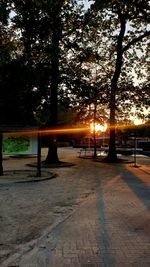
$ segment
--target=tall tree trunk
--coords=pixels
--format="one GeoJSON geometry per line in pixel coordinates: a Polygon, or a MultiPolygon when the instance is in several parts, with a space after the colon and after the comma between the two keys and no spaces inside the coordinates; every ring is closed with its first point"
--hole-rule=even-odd
{"type": "Polygon", "coordinates": [[[49,164],[54,163],[58,163],[60,162],[58,157],[57,148],[57,139],[56,141],[55,136],[50,136],[49,140],[48,151],[48,152],[45,162],[49,164]]]}
{"type": "Polygon", "coordinates": [[[109,149],[107,157],[107,159],[109,162],[113,162],[117,161],[116,147],[115,142],[116,138],[115,125],[115,98],[116,92],[115,88],[111,88],[110,105],[110,131],[109,129],[110,133],[109,148],[109,149]]]}
{"type": "MultiPolygon", "coordinates": [[[[48,124],[50,124],[48,126],[56,127],[57,123],[57,116],[58,110],[57,112],[58,104],[58,96],[59,76],[59,59],[60,53],[59,44],[61,37],[61,19],[60,17],[62,2],[56,1],[53,6],[52,19],[52,59],[51,64],[52,62],[51,69],[51,78],[50,99],[50,120],[48,124]]],[[[46,163],[57,163],[59,162],[57,150],[57,136],[53,135],[51,135],[49,141],[49,146],[48,153],[46,159],[46,163]]]]}
{"type": "Polygon", "coordinates": [[[116,60],[115,71],[112,80],[111,85],[110,104],[110,132],[109,149],[108,154],[106,158],[109,162],[115,162],[117,161],[116,144],[116,139],[115,122],[116,118],[115,120],[116,101],[116,95],[118,80],[120,76],[121,72],[122,63],[123,55],[123,38],[124,38],[126,22],[125,19],[122,14],[118,14],[120,21],[121,26],[120,31],[118,38],[117,47],[117,55],[116,60]]]}

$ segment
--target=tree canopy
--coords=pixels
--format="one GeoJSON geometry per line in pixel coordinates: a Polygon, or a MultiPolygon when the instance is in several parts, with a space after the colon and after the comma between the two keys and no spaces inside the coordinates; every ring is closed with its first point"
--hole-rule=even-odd
{"type": "Polygon", "coordinates": [[[130,110],[133,105],[140,111],[145,107],[149,107],[149,100],[150,96],[148,72],[148,51],[150,31],[150,9],[149,2],[145,0],[141,0],[137,1],[119,0],[92,1],[89,10],[84,9],[82,1],[78,1],[24,0],[8,0],[1,1],[0,16],[0,30],[1,34],[0,41],[0,86],[1,88],[0,109],[3,113],[3,117],[1,117],[1,124],[8,123],[17,123],[32,124],[36,120],[39,125],[54,126],[58,125],[59,110],[70,109],[76,109],[80,114],[92,105],[110,110],[109,120],[110,128],[110,142],[108,160],[113,161],[117,160],[115,145],[115,126],[118,117],[130,110]]]}

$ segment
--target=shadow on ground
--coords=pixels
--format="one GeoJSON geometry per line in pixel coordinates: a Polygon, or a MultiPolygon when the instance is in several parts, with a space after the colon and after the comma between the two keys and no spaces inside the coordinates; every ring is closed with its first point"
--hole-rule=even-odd
{"type": "Polygon", "coordinates": [[[123,179],[128,185],[137,196],[143,204],[145,207],[145,208],[149,210],[150,208],[150,187],[144,183],[141,179],[128,170],[126,169],[124,172],[124,176],[122,177],[123,179]]]}

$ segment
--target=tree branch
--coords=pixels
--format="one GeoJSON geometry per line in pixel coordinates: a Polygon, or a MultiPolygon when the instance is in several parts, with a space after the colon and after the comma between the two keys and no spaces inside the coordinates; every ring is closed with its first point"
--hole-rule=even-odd
{"type": "Polygon", "coordinates": [[[124,52],[128,50],[131,46],[140,41],[145,37],[149,36],[150,35],[150,31],[146,31],[145,33],[135,38],[131,41],[125,46],[124,45],[123,52],[124,52]]]}

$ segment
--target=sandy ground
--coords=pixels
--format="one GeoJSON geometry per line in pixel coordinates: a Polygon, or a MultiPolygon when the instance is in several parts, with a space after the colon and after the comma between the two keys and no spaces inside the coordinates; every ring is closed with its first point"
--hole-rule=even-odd
{"type": "MultiPolygon", "coordinates": [[[[95,192],[97,184],[97,180],[93,177],[93,173],[97,173],[101,180],[102,185],[106,185],[110,182],[111,178],[115,176],[124,169],[126,164],[115,164],[117,165],[96,162],[86,159],[79,158],[77,153],[78,149],[66,148],[61,148],[59,151],[59,156],[60,160],[74,163],[73,167],[55,168],[44,171],[58,174],[53,179],[36,182],[30,182],[18,183],[6,181],[5,184],[1,182],[5,177],[0,178],[0,257],[0,264],[7,258],[22,249],[23,245],[40,237],[46,230],[55,225],[69,214],[82,202],[91,194],[95,192]]],[[[6,158],[4,161],[4,171],[18,170],[36,172],[35,168],[28,167],[27,164],[35,162],[35,158],[6,158]]],[[[150,171],[149,167],[150,159],[148,158],[139,157],[137,160],[137,164],[144,166],[144,171],[148,172],[150,171]]],[[[45,148],[42,152],[42,159],[44,159],[46,154],[45,148]]]]}

